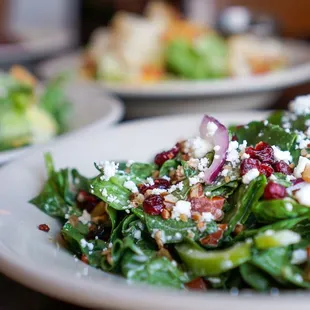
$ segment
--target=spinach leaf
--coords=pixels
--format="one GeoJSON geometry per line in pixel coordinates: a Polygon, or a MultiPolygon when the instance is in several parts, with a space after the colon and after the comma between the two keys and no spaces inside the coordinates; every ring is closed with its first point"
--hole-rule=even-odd
{"type": "Polygon", "coordinates": [[[51,156],[48,152],[45,156],[45,161],[48,174],[48,180],[46,181],[40,194],[31,200],[30,203],[36,206],[52,217],[57,217],[65,220],[65,214],[76,214],[78,215],[82,213],[75,205],[75,194],[71,191],[70,186],[70,173],[69,169],[62,169],[59,171],[55,171],[53,161],[51,156]]]}
{"type": "Polygon", "coordinates": [[[92,181],[92,179],[82,176],[77,169],[72,169],[71,173],[72,177],[72,182],[76,190],[78,191],[82,190],[88,192],[90,191],[90,185],[92,181]]]}
{"type": "Polygon", "coordinates": [[[152,176],[152,174],[156,169],[156,165],[152,164],[144,163],[133,163],[130,167],[130,174],[134,175],[137,178],[141,180],[145,180],[148,177],[152,176]]]}
{"type": "Polygon", "coordinates": [[[161,167],[159,171],[159,176],[161,177],[165,176],[169,176],[170,171],[178,168],[179,162],[177,160],[173,159],[169,160],[167,160],[161,167]]]}
{"type": "Polygon", "coordinates": [[[259,291],[266,291],[270,289],[275,286],[273,283],[272,279],[265,273],[255,266],[249,263],[245,263],[240,266],[240,273],[244,281],[249,285],[255,289],[259,291]]]}
{"type": "Polygon", "coordinates": [[[230,204],[235,206],[224,215],[223,223],[228,223],[228,228],[225,232],[225,236],[227,236],[234,230],[237,223],[245,224],[251,212],[252,205],[255,205],[263,194],[267,181],[266,177],[263,175],[261,175],[255,179],[248,185],[242,184],[234,194],[231,198],[230,204]]]}
{"type": "Polygon", "coordinates": [[[227,183],[225,182],[218,184],[216,183],[211,185],[207,185],[204,189],[205,194],[209,197],[217,197],[215,196],[227,197],[231,196],[237,188],[239,184],[239,182],[237,181],[231,181],[227,183]]]}
{"type": "Polygon", "coordinates": [[[306,207],[299,204],[293,200],[264,200],[266,201],[261,201],[257,203],[253,206],[252,210],[258,221],[264,223],[272,223],[280,220],[299,217],[304,215],[306,216],[310,216],[310,208],[306,207]]]}
{"type": "Polygon", "coordinates": [[[182,160],[181,163],[182,166],[184,170],[184,174],[186,178],[192,177],[197,174],[197,171],[191,167],[189,165],[187,161],[182,160]]]}
{"type": "Polygon", "coordinates": [[[91,183],[92,188],[93,192],[92,193],[107,203],[108,205],[117,210],[123,210],[127,209],[129,204],[129,200],[131,192],[122,185],[124,182],[124,177],[119,175],[115,175],[109,179],[109,181],[102,180],[100,176],[94,179],[91,183]]]}

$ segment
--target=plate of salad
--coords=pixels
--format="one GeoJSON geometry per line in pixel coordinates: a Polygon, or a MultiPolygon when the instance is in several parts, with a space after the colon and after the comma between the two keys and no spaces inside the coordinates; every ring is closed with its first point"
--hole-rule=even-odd
{"type": "Polygon", "coordinates": [[[43,293],[89,307],[110,307],[132,309],[186,309],[203,307],[207,304],[213,309],[222,309],[228,306],[232,309],[271,309],[275,307],[307,309],[310,287],[309,268],[310,161],[309,157],[310,96],[304,96],[295,99],[290,105],[290,110],[269,113],[251,112],[210,115],[194,115],[167,117],[125,123],[115,128],[105,129],[100,124],[42,146],[30,155],[0,169],[2,206],[0,210],[0,270],[14,279],[43,293]]]}
{"type": "Polygon", "coordinates": [[[9,73],[2,72],[0,76],[0,85],[1,89],[0,100],[0,164],[5,162],[13,158],[25,150],[30,146],[46,142],[51,139],[57,136],[81,127],[88,125],[102,117],[108,125],[118,121],[122,114],[122,108],[120,104],[109,98],[102,98],[97,96],[93,89],[85,87],[81,88],[76,84],[66,81],[66,77],[62,76],[52,79],[44,86],[39,84],[35,78],[21,66],[13,66],[9,73]],[[85,103],[92,98],[92,109],[85,103]]]}

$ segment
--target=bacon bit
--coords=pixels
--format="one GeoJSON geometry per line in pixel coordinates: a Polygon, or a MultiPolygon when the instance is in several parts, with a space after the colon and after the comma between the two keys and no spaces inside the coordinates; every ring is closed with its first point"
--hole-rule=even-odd
{"type": "Polygon", "coordinates": [[[81,259],[81,261],[85,263],[85,264],[89,264],[89,262],[87,256],[84,254],[82,254],[81,259]]]}
{"type": "Polygon", "coordinates": [[[200,240],[201,244],[204,245],[217,246],[219,241],[223,236],[225,230],[227,229],[228,225],[226,224],[218,224],[218,230],[214,233],[207,236],[201,239],[200,240]]]}
{"type": "Polygon", "coordinates": [[[237,235],[241,233],[244,229],[244,225],[240,224],[237,224],[233,232],[236,236],[237,235]]]}
{"type": "Polygon", "coordinates": [[[195,185],[191,188],[189,196],[191,198],[198,198],[203,196],[203,188],[201,184],[199,183],[195,185]]]}
{"type": "Polygon", "coordinates": [[[198,212],[193,212],[192,214],[192,218],[195,222],[199,222],[201,218],[201,214],[198,212]]]}
{"type": "Polygon", "coordinates": [[[161,217],[165,220],[169,219],[171,215],[170,216],[170,212],[166,209],[163,209],[161,213],[161,217]]]}
{"type": "Polygon", "coordinates": [[[309,246],[306,250],[307,252],[307,257],[309,261],[310,259],[310,248],[309,246]]]}
{"type": "Polygon", "coordinates": [[[46,224],[40,224],[38,227],[38,229],[45,232],[49,232],[50,230],[49,226],[46,224]]]}
{"type": "Polygon", "coordinates": [[[225,201],[225,199],[221,197],[214,197],[210,199],[206,197],[202,197],[198,198],[194,198],[190,199],[191,204],[192,208],[191,211],[196,211],[201,213],[205,212],[209,212],[214,216],[215,220],[219,220],[223,217],[223,213],[222,209],[225,201]]]}
{"type": "Polygon", "coordinates": [[[197,278],[186,284],[185,285],[187,289],[191,290],[206,291],[207,290],[207,286],[205,281],[200,277],[201,278],[197,278]]]}

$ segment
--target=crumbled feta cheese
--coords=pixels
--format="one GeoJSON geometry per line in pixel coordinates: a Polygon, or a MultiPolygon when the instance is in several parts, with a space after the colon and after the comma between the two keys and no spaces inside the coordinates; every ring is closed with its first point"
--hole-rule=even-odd
{"type": "Polygon", "coordinates": [[[246,159],[250,158],[250,155],[246,153],[244,153],[241,155],[241,159],[246,159]]]}
{"type": "Polygon", "coordinates": [[[89,223],[91,220],[91,215],[86,211],[88,210],[83,210],[83,211],[82,215],[78,218],[81,223],[82,221],[82,225],[83,223],[84,225],[89,223]]]}
{"type": "Polygon", "coordinates": [[[134,233],[133,237],[138,240],[142,239],[141,238],[141,230],[136,230],[134,233]]]}
{"type": "Polygon", "coordinates": [[[310,160],[305,157],[300,156],[298,162],[297,166],[294,169],[294,175],[296,178],[300,178],[302,177],[302,173],[303,173],[307,165],[310,164],[310,160]]]}
{"type": "Polygon", "coordinates": [[[293,205],[290,203],[285,203],[285,209],[290,212],[293,210],[293,205]]]}
{"type": "Polygon", "coordinates": [[[204,171],[208,168],[209,162],[208,158],[205,157],[200,159],[198,164],[197,167],[199,171],[204,171]]]}
{"type": "Polygon", "coordinates": [[[228,169],[223,169],[221,173],[222,176],[226,177],[228,175],[229,171],[228,169]]]}
{"type": "Polygon", "coordinates": [[[303,96],[299,96],[289,104],[289,107],[290,111],[291,111],[297,115],[301,115],[308,114],[310,113],[310,95],[305,95],[303,96]]]}
{"type": "Polygon", "coordinates": [[[171,186],[168,190],[169,193],[171,193],[177,190],[178,190],[182,191],[184,187],[183,181],[180,182],[176,184],[171,186]]]}
{"type": "Polygon", "coordinates": [[[118,198],[117,197],[113,195],[109,195],[107,198],[107,201],[111,203],[114,202],[119,202],[118,198]]]}
{"type": "Polygon", "coordinates": [[[199,163],[199,159],[197,158],[190,158],[189,162],[188,160],[187,162],[189,166],[193,168],[197,168],[199,163]]]}
{"type": "Polygon", "coordinates": [[[287,175],[286,177],[286,181],[289,182],[296,179],[296,177],[292,175],[287,175]]]}
{"type": "Polygon", "coordinates": [[[130,181],[125,181],[123,185],[124,187],[128,189],[133,193],[137,193],[138,191],[138,189],[136,185],[133,181],[129,180],[130,181]]]}
{"type": "Polygon", "coordinates": [[[269,120],[264,120],[264,122],[263,122],[265,126],[267,126],[269,122],[267,121],[269,120]]]}
{"type": "Polygon", "coordinates": [[[175,234],[175,238],[179,240],[182,239],[182,234],[178,232],[175,234]]]}
{"type": "Polygon", "coordinates": [[[238,149],[239,145],[237,141],[230,141],[227,153],[227,156],[226,161],[231,162],[233,167],[234,167],[240,162],[238,149]]]}
{"type": "Polygon", "coordinates": [[[200,178],[197,176],[193,176],[195,177],[190,177],[189,180],[189,185],[192,186],[200,182],[200,178]]]}
{"type": "Polygon", "coordinates": [[[88,243],[85,239],[81,239],[80,242],[82,248],[88,247],[89,250],[92,251],[94,247],[95,246],[91,243],[88,243]]]}
{"type": "Polygon", "coordinates": [[[277,179],[277,177],[273,174],[268,178],[272,181],[276,181],[277,179]]]}
{"type": "Polygon", "coordinates": [[[98,167],[103,170],[103,175],[101,176],[101,180],[103,180],[107,181],[116,174],[119,164],[112,161],[106,161],[102,163],[100,163],[99,162],[98,167]]]}
{"type": "Polygon", "coordinates": [[[214,122],[208,122],[207,126],[206,127],[206,135],[207,137],[214,136],[215,132],[217,131],[218,127],[214,122]]]}
{"type": "Polygon", "coordinates": [[[301,264],[307,261],[307,251],[303,249],[297,249],[292,252],[292,256],[291,263],[294,264],[301,264]]]}
{"type": "Polygon", "coordinates": [[[187,217],[191,217],[191,204],[189,201],[179,200],[173,208],[171,216],[172,219],[176,219],[180,217],[181,214],[183,214],[187,216],[187,217]]]}
{"type": "Polygon", "coordinates": [[[254,168],[250,170],[242,177],[242,181],[244,184],[248,184],[253,180],[258,177],[260,173],[259,173],[258,169],[254,168]]]}
{"type": "Polygon", "coordinates": [[[154,188],[156,189],[152,189],[152,194],[155,195],[159,195],[168,191],[166,189],[154,188]]]}
{"type": "Polygon", "coordinates": [[[301,204],[310,207],[310,194],[309,196],[310,190],[310,184],[307,183],[295,193],[295,197],[298,201],[301,204]]]}
{"type": "Polygon", "coordinates": [[[214,217],[211,212],[202,212],[202,216],[201,217],[202,221],[206,222],[210,222],[215,219],[214,218],[214,217]]]}
{"type": "Polygon", "coordinates": [[[213,147],[211,143],[207,140],[200,137],[196,137],[190,140],[191,149],[193,154],[192,155],[196,158],[201,158],[205,156],[208,152],[212,151],[213,147]]]}
{"type": "Polygon", "coordinates": [[[107,197],[108,195],[106,188],[104,188],[101,190],[102,196],[107,197]]]}
{"type": "Polygon", "coordinates": [[[162,176],[161,178],[166,180],[169,181],[172,179],[170,177],[165,175],[166,176],[162,176]]]}
{"type": "Polygon", "coordinates": [[[154,182],[153,178],[149,177],[146,179],[146,180],[148,184],[152,186],[153,184],[154,186],[154,182]]]}
{"type": "Polygon", "coordinates": [[[273,144],[272,148],[274,152],[274,156],[277,161],[281,161],[282,160],[288,164],[292,161],[292,157],[289,151],[283,151],[278,147],[274,145],[273,144]]]}

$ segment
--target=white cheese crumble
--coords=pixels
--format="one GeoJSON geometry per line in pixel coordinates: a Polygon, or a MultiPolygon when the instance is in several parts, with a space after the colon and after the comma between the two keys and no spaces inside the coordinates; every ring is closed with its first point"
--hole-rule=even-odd
{"type": "Polygon", "coordinates": [[[213,145],[207,140],[200,137],[196,137],[194,138],[189,140],[188,142],[188,146],[192,153],[193,157],[197,158],[201,158],[205,156],[208,152],[212,151],[213,147],[213,145]]]}
{"type": "Polygon", "coordinates": [[[250,158],[250,155],[246,153],[244,153],[241,155],[241,159],[246,159],[250,158]]]}
{"type": "Polygon", "coordinates": [[[231,162],[233,167],[234,167],[240,162],[238,149],[239,145],[237,141],[230,141],[229,146],[227,152],[227,156],[226,161],[231,162]]]}
{"type": "Polygon", "coordinates": [[[195,177],[189,177],[189,185],[192,186],[200,182],[200,178],[197,176],[193,176],[195,177]]]}
{"type": "Polygon", "coordinates": [[[146,180],[148,184],[152,186],[153,184],[154,186],[154,182],[153,178],[149,177],[146,179],[146,180]]]}
{"type": "Polygon", "coordinates": [[[177,190],[178,190],[182,191],[184,187],[183,181],[180,182],[176,184],[171,186],[168,190],[169,193],[171,193],[177,190]]]}
{"type": "Polygon", "coordinates": [[[213,219],[214,221],[214,217],[211,212],[202,212],[202,214],[201,218],[203,222],[211,222],[213,219]]]}
{"type": "Polygon", "coordinates": [[[82,225],[83,223],[84,225],[89,223],[91,220],[91,215],[86,211],[88,210],[83,210],[83,211],[82,215],[78,218],[81,223],[82,221],[82,225]]]}
{"type": "Polygon", "coordinates": [[[156,188],[152,190],[152,194],[155,195],[159,195],[168,191],[165,189],[156,188]]]}
{"type": "Polygon", "coordinates": [[[179,218],[181,214],[185,215],[190,218],[191,216],[191,204],[189,201],[179,200],[173,208],[171,216],[172,219],[177,219],[179,218]]]}
{"type": "Polygon", "coordinates": [[[141,238],[141,230],[136,230],[134,233],[133,237],[138,240],[142,239],[141,238]]]}
{"type": "Polygon", "coordinates": [[[301,264],[307,261],[307,251],[303,249],[296,249],[298,250],[294,250],[292,253],[291,263],[294,264],[301,264]]]}
{"type": "Polygon", "coordinates": [[[310,184],[307,183],[300,189],[295,193],[295,197],[298,201],[301,204],[310,207],[310,194],[309,196],[310,190],[310,184]]]}
{"type": "Polygon", "coordinates": [[[101,191],[102,196],[107,197],[108,195],[106,188],[103,188],[101,191]]]}
{"type": "Polygon", "coordinates": [[[300,178],[302,177],[302,173],[303,173],[307,165],[310,164],[310,160],[305,157],[300,156],[298,162],[297,166],[294,169],[294,175],[296,178],[300,178]]]}
{"type": "Polygon", "coordinates": [[[214,122],[208,122],[207,126],[206,127],[206,135],[207,137],[214,136],[215,132],[217,131],[218,127],[214,122]]]}
{"type": "Polygon", "coordinates": [[[248,184],[253,180],[258,177],[260,173],[259,173],[258,169],[254,168],[250,170],[244,175],[243,174],[242,181],[244,184],[248,184]]]}
{"type": "Polygon", "coordinates": [[[88,247],[89,250],[92,251],[94,247],[95,246],[91,243],[88,243],[85,239],[81,239],[80,242],[82,248],[88,247]]]}
{"type": "Polygon", "coordinates": [[[275,181],[277,180],[277,178],[273,173],[269,178],[270,180],[275,181]]]}
{"type": "Polygon", "coordinates": [[[133,193],[137,193],[138,191],[138,189],[136,185],[133,181],[129,180],[130,181],[125,181],[123,185],[124,187],[128,189],[133,193]]]}
{"type": "Polygon", "coordinates": [[[103,180],[107,181],[116,174],[116,173],[118,169],[119,164],[112,161],[106,161],[98,164],[98,167],[103,170],[103,173],[105,173],[101,176],[101,180],[103,180]]]}
{"type": "Polygon", "coordinates": [[[297,115],[301,115],[308,114],[310,113],[310,95],[306,95],[302,96],[299,96],[294,99],[289,105],[289,107],[290,111],[291,111],[297,115]]]}
{"type": "Polygon", "coordinates": [[[289,212],[291,212],[293,209],[293,205],[290,203],[285,203],[285,209],[289,212]]]}
{"type": "Polygon", "coordinates": [[[281,160],[287,163],[288,164],[292,161],[292,157],[289,151],[283,151],[278,147],[274,145],[273,144],[272,148],[274,152],[274,156],[277,161],[281,161],[281,160]]]}

